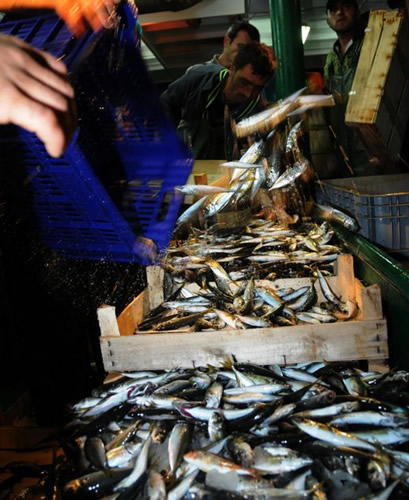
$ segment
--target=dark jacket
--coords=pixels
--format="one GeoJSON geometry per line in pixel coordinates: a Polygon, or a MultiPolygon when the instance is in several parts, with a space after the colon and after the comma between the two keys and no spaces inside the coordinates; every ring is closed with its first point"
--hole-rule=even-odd
{"type": "Polygon", "coordinates": [[[264,109],[265,104],[260,97],[246,104],[232,107],[225,104],[222,93],[229,71],[225,68],[221,69],[219,65],[203,64],[192,68],[181,77],[169,85],[166,91],[162,93],[161,100],[179,133],[187,145],[192,149],[195,159],[225,159],[230,160],[234,158],[234,151],[235,141],[232,135],[229,117],[234,118],[237,122],[241,119],[264,109]]]}
{"type": "Polygon", "coordinates": [[[382,174],[383,170],[380,164],[372,161],[356,128],[345,124],[345,114],[349,96],[358,64],[364,36],[364,29],[367,24],[369,12],[361,16],[360,22],[352,43],[342,57],[340,53],[338,40],[336,41],[332,49],[327,56],[324,71],[324,76],[327,88],[333,96],[336,105],[328,110],[330,124],[336,136],[336,148],[340,165],[340,176],[344,176],[342,173],[344,160],[341,147],[346,154],[355,175],[360,176],[382,174]]]}

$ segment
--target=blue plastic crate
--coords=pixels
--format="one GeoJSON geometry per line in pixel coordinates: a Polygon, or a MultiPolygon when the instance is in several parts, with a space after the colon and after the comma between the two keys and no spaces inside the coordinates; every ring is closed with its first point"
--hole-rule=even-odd
{"type": "Polygon", "coordinates": [[[332,206],[354,216],[360,225],[360,234],[381,247],[386,251],[395,253],[405,256],[409,256],[409,174],[392,174],[394,175],[359,177],[317,181],[315,191],[316,199],[319,204],[332,206]]]}
{"type": "MultiPolygon", "coordinates": [[[[79,115],[79,129],[63,157],[56,159],[48,155],[41,141],[32,133],[19,129],[17,139],[20,159],[27,172],[33,194],[33,203],[43,241],[50,247],[68,257],[98,260],[135,261],[144,264],[152,263],[150,239],[159,252],[167,248],[184,198],[175,192],[174,186],[185,184],[193,166],[193,158],[177,135],[160,102],[158,93],[148,74],[140,52],[139,42],[135,29],[135,12],[131,4],[124,2],[119,9],[120,24],[118,28],[95,34],[89,31],[79,39],[73,37],[63,22],[55,15],[31,18],[10,22],[0,22],[0,32],[18,36],[33,45],[64,59],[75,89],[79,115]]],[[[0,137],[1,142],[10,141],[8,137],[0,137]]]]}

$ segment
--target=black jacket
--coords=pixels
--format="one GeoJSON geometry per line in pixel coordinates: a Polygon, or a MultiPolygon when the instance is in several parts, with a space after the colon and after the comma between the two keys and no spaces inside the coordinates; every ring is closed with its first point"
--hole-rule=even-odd
{"type": "Polygon", "coordinates": [[[222,92],[228,73],[226,68],[221,69],[219,65],[204,64],[193,67],[181,77],[169,85],[166,91],[162,93],[161,100],[179,133],[187,145],[192,149],[195,159],[233,159],[235,142],[231,132],[230,122],[224,117],[233,117],[236,121],[262,110],[265,106],[260,97],[244,105],[227,107],[223,100],[222,92]]]}

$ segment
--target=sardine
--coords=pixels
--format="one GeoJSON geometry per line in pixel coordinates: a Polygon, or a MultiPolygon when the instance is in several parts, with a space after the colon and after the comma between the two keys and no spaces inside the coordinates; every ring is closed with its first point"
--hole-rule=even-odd
{"type": "Polygon", "coordinates": [[[282,188],[292,184],[306,171],[309,166],[309,162],[305,159],[303,162],[297,163],[290,167],[286,169],[286,170],[277,180],[271,187],[269,190],[281,189],[282,188]]]}

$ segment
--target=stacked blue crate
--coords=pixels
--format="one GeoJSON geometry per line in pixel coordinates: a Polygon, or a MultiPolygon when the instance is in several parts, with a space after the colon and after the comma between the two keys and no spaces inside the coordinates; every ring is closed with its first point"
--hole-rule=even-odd
{"type": "Polygon", "coordinates": [[[316,199],[318,203],[335,207],[355,217],[360,225],[360,234],[386,251],[396,253],[405,256],[409,256],[409,174],[392,174],[394,175],[360,177],[352,178],[324,180],[317,182],[316,193],[316,199]]]}
{"type": "MultiPolygon", "coordinates": [[[[43,241],[51,248],[68,257],[98,260],[128,261],[149,264],[154,262],[154,254],[166,249],[178,216],[183,198],[175,192],[174,186],[185,184],[193,166],[193,158],[179,138],[161,105],[157,91],[148,74],[140,52],[139,42],[135,29],[135,13],[131,3],[124,2],[118,11],[120,22],[118,28],[94,34],[90,31],[78,39],[73,37],[63,22],[53,14],[10,22],[0,22],[0,32],[18,36],[33,45],[63,59],[67,66],[75,89],[79,115],[79,129],[64,155],[59,160],[48,156],[42,142],[33,134],[19,128],[17,143],[13,146],[19,148],[19,161],[24,164],[32,191],[33,203],[43,241]]],[[[0,142],[9,140],[3,137],[0,128],[0,142]]]]}

